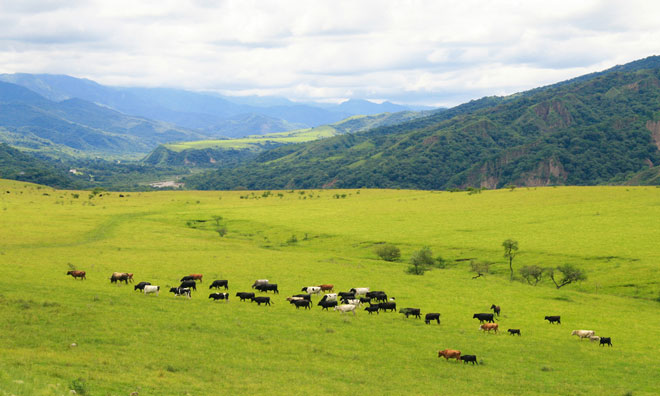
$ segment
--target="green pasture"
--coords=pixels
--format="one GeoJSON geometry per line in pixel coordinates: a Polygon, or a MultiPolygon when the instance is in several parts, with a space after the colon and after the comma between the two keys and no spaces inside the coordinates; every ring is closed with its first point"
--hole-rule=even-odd
{"type": "Polygon", "coordinates": [[[612,395],[657,395],[660,391],[658,349],[660,334],[660,248],[660,189],[652,187],[570,187],[485,191],[479,194],[393,190],[242,191],[118,193],[55,190],[45,187],[4,180],[0,181],[0,383],[0,395],[68,395],[70,388],[87,395],[189,395],[246,394],[349,394],[612,395]],[[360,286],[383,291],[396,298],[398,307],[418,307],[426,312],[441,312],[441,326],[394,313],[343,315],[314,308],[298,311],[284,300],[305,286],[332,282],[338,291],[360,286]],[[500,243],[511,237],[521,246],[513,268],[529,265],[553,266],[570,263],[587,271],[588,280],[557,290],[548,280],[532,287],[517,279],[511,283],[500,243]],[[236,300],[234,293],[248,290],[256,278],[266,278],[281,286],[270,307],[236,300]],[[419,276],[404,273],[411,253],[427,245],[448,264],[419,276]],[[134,272],[136,282],[147,280],[162,287],[159,297],[133,292],[133,285],[112,285],[108,278],[113,271],[134,272]],[[482,334],[472,313],[487,312],[493,302],[502,306],[501,334],[482,334]],[[166,291],[189,273],[204,273],[204,281],[191,300],[176,298],[166,291]],[[479,367],[438,358],[437,351],[446,347],[478,356],[479,367]],[[213,279],[229,279],[230,302],[208,300],[208,286],[213,279]],[[573,329],[592,329],[599,335],[612,337],[612,349],[570,336],[573,329]],[[384,241],[402,249],[402,261],[391,263],[379,260],[373,250],[384,241]],[[491,274],[474,280],[467,259],[493,262],[491,274]],[[72,267],[87,271],[87,281],[74,280],[64,274],[72,267]],[[562,315],[562,325],[548,325],[544,315],[562,315]],[[521,328],[522,337],[507,336],[506,328],[521,328]],[[225,228],[223,237],[215,230],[225,228]]]}

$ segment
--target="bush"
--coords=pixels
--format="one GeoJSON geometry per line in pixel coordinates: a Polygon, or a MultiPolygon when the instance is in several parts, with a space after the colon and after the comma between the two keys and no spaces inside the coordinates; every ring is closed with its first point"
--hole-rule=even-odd
{"type": "Polygon", "coordinates": [[[408,273],[416,275],[423,275],[435,261],[432,256],[432,250],[428,247],[423,247],[423,248],[413,253],[410,260],[411,266],[407,270],[408,273]]]}
{"type": "Polygon", "coordinates": [[[376,254],[382,259],[386,261],[390,261],[391,262],[396,261],[400,258],[401,254],[400,249],[394,245],[389,244],[385,244],[380,246],[375,249],[376,254]]]}
{"type": "Polygon", "coordinates": [[[88,386],[86,382],[83,378],[77,378],[79,379],[72,380],[70,383],[70,389],[76,392],[76,394],[84,395],[88,394],[89,391],[88,386]]]}

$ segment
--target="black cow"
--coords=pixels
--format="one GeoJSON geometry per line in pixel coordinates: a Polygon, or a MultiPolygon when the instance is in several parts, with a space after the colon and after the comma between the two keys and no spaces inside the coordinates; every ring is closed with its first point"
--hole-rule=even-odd
{"type": "Polygon", "coordinates": [[[273,291],[275,293],[279,294],[278,287],[278,285],[276,284],[264,284],[262,285],[257,285],[255,288],[260,291],[263,292],[273,291]]]}
{"type": "Polygon", "coordinates": [[[209,298],[211,298],[215,300],[215,301],[219,300],[223,300],[223,299],[228,301],[229,297],[229,293],[211,293],[209,296],[209,298]]]}
{"type": "Polygon", "coordinates": [[[175,294],[175,296],[186,296],[189,298],[191,298],[191,293],[190,288],[170,288],[170,292],[175,294]]]}
{"type": "Polygon", "coordinates": [[[143,291],[144,287],[144,286],[148,285],[152,285],[151,284],[150,282],[139,282],[138,284],[134,286],[134,291],[138,290],[143,291]]]}
{"type": "Polygon", "coordinates": [[[258,302],[256,303],[260,306],[262,302],[263,303],[270,306],[271,305],[270,301],[270,297],[252,297],[251,300],[253,302],[258,302]]]}
{"type": "Polygon", "coordinates": [[[427,313],[425,316],[425,322],[426,324],[430,324],[430,321],[435,320],[436,320],[439,325],[440,323],[440,313],[427,313]]]}
{"type": "Polygon", "coordinates": [[[399,313],[404,314],[407,319],[410,316],[414,316],[419,319],[421,319],[421,313],[419,308],[403,308],[399,310],[399,313]]]}
{"type": "Polygon", "coordinates": [[[366,304],[367,303],[371,304],[371,298],[369,297],[362,297],[359,299],[362,304],[366,304]]]}
{"type": "Polygon", "coordinates": [[[545,316],[545,320],[548,320],[550,324],[557,322],[555,323],[561,324],[560,317],[561,316],[545,316]]]}
{"type": "Polygon", "coordinates": [[[296,309],[300,309],[298,308],[303,307],[306,309],[311,309],[311,302],[312,301],[303,299],[304,300],[292,300],[290,303],[296,306],[296,309]]]}
{"type": "Polygon", "coordinates": [[[218,289],[223,286],[225,290],[228,290],[228,280],[214,280],[210,286],[209,285],[209,289],[215,288],[218,289]]]}
{"type": "Polygon", "coordinates": [[[599,345],[603,346],[607,344],[608,345],[611,347],[612,345],[611,341],[611,337],[601,337],[600,339],[600,343],[599,345]]]}
{"type": "Polygon", "coordinates": [[[385,292],[381,291],[374,291],[372,292],[367,292],[366,297],[371,298],[376,301],[381,302],[386,302],[387,300],[387,295],[385,292]]]}
{"type": "Polygon", "coordinates": [[[328,308],[332,307],[336,307],[338,304],[338,302],[336,301],[322,301],[317,304],[322,307],[322,309],[328,310],[328,308]]]}
{"type": "Polygon", "coordinates": [[[472,362],[473,366],[475,364],[479,365],[478,364],[476,355],[461,355],[460,358],[464,363],[472,362]]]}
{"type": "Polygon", "coordinates": [[[490,313],[477,313],[473,315],[473,318],[476,318],[480,320],[480,323],[483,323],[485,321],[492,323],[494,323],[494,314],[490,313]]]}
{"type": "Polygon", "coordinates": [[[293,297],[299,297],[304,299],[307,300],[311,301],[311,295],[309,294],[297,294],[292,296],[293,297]]]}
{"type": "Polygon", "coordinates": [[[340,299],[354,299],[355,297],[355,293],[353,292],[340,292],[339,291],[338,296],[340,299]]]}
{"type": "Polygon", "coordinates": [[[191,281],[189,280],[194,280],[194,277],[192,276],[185,276],[181,278],[180,282],[191,281]]]}
{"type": "Polygon", "coordinates": [[[193,280],[188,280],[186,281],[182,281],[182,282],[179,287],[180,288],[190,288],[196,291],[196,282],[193,280]]]}
{"type": "Polygon", "coordinates": [[[379,306],[377,305],[371,305],[366,307],[365,306],[365,311],[369,312],[370,316],[373,312],[377,312],[375,313],[379,314],[379,306]]]}
{"type": "Polygon", "coordinates": [[[512,335],[516,334],[520,336],[521,336],[521,332],[520,329],[509,329],[507,330],[510,335],[512,335]]]}
{"type": "Polygon", "coordinates": [[[491,309],[493,310],[494,314],[496,314],[499,318],[500,314],[500,306],[498,306],[494,304],[492,304],[490,308],[491,309]]]}
{"type": "Polygon", "coordinates": [[[251,292],[238,292],[237,291],[236,296],[240,298],[240,301],[243,301],[247,299],[251,299],[250,300],[255,297],[255,293],[251,292]]]}
{"type": "Polygon", "coordinates": [[[384,311],[391,310],[395,312],[396,312],[396,303],[394,302],[387,302],[383,303],[379,303],[378,305],[379,309],[384,311]]]}

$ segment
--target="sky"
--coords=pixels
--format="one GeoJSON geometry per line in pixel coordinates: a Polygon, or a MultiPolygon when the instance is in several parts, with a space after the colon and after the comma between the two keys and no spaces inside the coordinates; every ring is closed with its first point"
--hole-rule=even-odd
{"type": "Polygon", "coordinates": [[[485,96],[513,94],[660,53],[660,2],[649,0],[602,1],[588,0],[517,1],[477,0],[347,0],[227,0],[0,0],[0,73],[38,73],[65,74],[115,86],[171,87],[200,91],[213,91],[228,95],[282,96],[297,101],[339,102],[350,98],[434,106],[452,106],[485,96]]]}

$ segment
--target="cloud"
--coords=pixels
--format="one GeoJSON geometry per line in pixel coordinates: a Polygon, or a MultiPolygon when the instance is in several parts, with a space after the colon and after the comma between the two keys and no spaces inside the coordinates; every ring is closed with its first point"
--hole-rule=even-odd
{"type": "Polygon", "coordinates": [[[0,3],[0,72],[60,73],[88,78],[108,85],[161,86],[244,94],[281,95],[296,100],[336,100],[350,98],[376,98],[399,102],[450,105],[487,95],[508,94],[565,79],[658,53],[660,26],[656,21],[660,5],[649,1],[548,1],[414,0],[332,0],[232,0],[88,1],[26,0],[0,3]]]}

